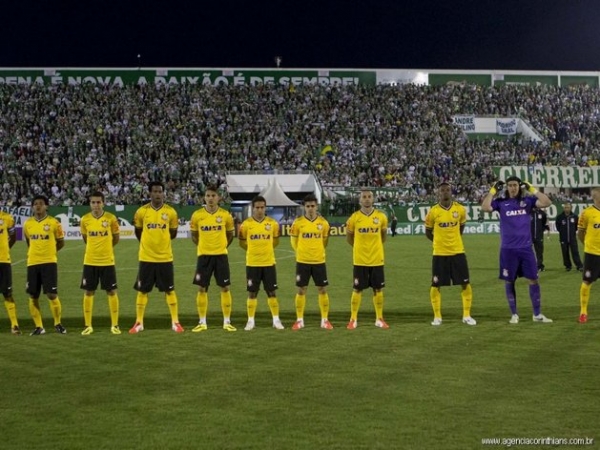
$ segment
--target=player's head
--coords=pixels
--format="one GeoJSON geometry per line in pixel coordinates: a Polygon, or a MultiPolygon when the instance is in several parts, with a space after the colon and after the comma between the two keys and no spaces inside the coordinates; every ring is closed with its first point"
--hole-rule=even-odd
{"type": "Polygon", "coordinates": [[[204,201],[206,205],[210,208],[218,206],[220,199],[220,194],[217,185],[208,185],[205,190],[204,195],[204,201]]]}
{"type": "Polygon", "coordinates": [[[439,201],[450,201],[452,198],[452,191],[450,183],[446,182],[443,182],[438,185],[438,193],[439,201]]]}
{"type": "Polygon", "coordinates": [[[594,203],[600,203],[600,187],[594,187],[593,189],[592,187],[591,194],[592,198],[594,201],[594,203]]]}
{"type": "Polygon", "coordinates": [[[99,191],[94,191],[89,197],[89,202],[91,209],[93,212],[97,212],[101,211],[104,205],[105,199],[105,197],[103,193],[99,191]]]}
{"type": "Polygon", "coordinates": [[[45,215],[49,204],[49,198],[43,195],[36,195],[33,199],[31,205],[34,215],[41,216],[45,215]]]}
{"type": "Polygon", "coordinates": [[[164,184],[159,181],[153,181],[148,184],[148,188],[150,196],[151,201],[153,205],[158,206],[164,202],[164,184]]]}
{"type": "Polygon", "coordinates": [[[305,210],[305,215],[309,216],[310,217],[314,217],[317,213],[318,204],[316,196],[313,194],[309,194],[304,197],[303,201],[303,205],[305,210]]]}
{"type": "Polygon", "coordinates": [[[362,208],[364,208],[369,209],[373,207],[374,201],[374,196],[373,191],[372,191],[368,189],[361,189],[359,199],[359,203],[362,208]]]}
{"type": "Polygon", "coordinates": [[[266,207],[267,203],[265,197],[258,195],[253,198],[251,203],[252,207],[252,214],[253,218],[257,220],[261,220],[265,217],[266,213],[266,207]]]}
{"type": "Polygon", "coordinates": [[[511,176],[506,179],[505,185],[506,183],[506,197],[510,198],[514,198],[521,199],[521,184],[522,182],[520,178],[516,176],[511,176]]]}

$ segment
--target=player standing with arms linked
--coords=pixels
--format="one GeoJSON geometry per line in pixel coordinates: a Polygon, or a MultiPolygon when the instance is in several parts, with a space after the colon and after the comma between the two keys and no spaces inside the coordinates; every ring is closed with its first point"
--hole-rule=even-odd
{"type": "Polygon", "coordinates": [[[370,286],[373,290],[373,300],[376,316],[375,326],[385,329],[390,328],[383,318],[383,306],[384,302],[383,289],[385,285],[384,266],[384,244],[387,234],[388,223],[387,216],[381,211],[374,208],[374,195],[372,191],[367,189],[362,189],[359,198],[360,209],[351,215],[346,224],[347,228],[347,241],[353,248],[353,291],[351,299],[351,317],[346,329],[352,330],[357,328],[357,317],[362,298],[362,291],[370,286]]]}
{"type": "Polygon", "coordinates": [[[164,185],[158,181],[152,181],[148,186],[151,201],[138,209],[134,216],[135,234],[140,243],[139,248],[139,267],[134,289],[138,291],[136,301],[136,322],[128,333],[135,334],[144,330],[143,322],[145,310],[148,300],[148,294],[156,286],[158,290],[165,293],[165,299],[170,311],[173,332],[180,333],[185,331],[179,322],[178,313],[178,302],[174,287],[174,275],[173,254],[171,241],[177,237],[178,217],[176,210],[165,203],[164,185]]]}
{"type": "Polygon", "coordinates": [[[12,285],[12,271],[10,251],[16,241],[15,221],[13,216],[3,211],[0,211],[0,290],[4,297],[4,303],[11,325],[11,334],[20,335],[21,333],[18,323],[12,285]]]}
{"type": "Polygon", "coordinates": [[[591,284],[597,280],[600,275],[600,187],[594,187],[591,192],[593,203],[594,204],[584,209],[579,218],[578,225],[577,236],[584,246],[583,278],[580,290],[580,310],[579,323],[586,323],[588,320],[588,306],[591,288],[591,284]]]}

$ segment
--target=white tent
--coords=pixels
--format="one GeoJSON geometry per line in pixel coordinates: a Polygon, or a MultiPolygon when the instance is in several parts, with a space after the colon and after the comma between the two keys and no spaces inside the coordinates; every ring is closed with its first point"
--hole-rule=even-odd
{"type": "Polygon", "coordinates": [[[293,206],[297,207],[299,205],[288,197],[277,180],[278,179],[269,179],[266,187],[262,189],[259,195],[263,196],[266,200],[267,206],[293,206]]]}

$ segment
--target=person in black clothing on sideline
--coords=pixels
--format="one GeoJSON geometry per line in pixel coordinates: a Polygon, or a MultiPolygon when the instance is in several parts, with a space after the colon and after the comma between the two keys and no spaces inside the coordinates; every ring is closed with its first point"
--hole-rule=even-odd
{"type": "Polygon", "coordinates": [[[549,231],[549,227],[547,224],[547,215],[544,210],[537,208],[533,208],[531,212],[531,230],[532,240],[536,256],[538,272],[545,271],[545,267],[543,262],[544,244],[544,231],[549,231]]]}
{"type": "Polygon", "coordinates": [[[559,233],[559,237],[562,253],[563,263],[567,271],[571,271],[572,267],[571,257],[578,271],[581,271],[583,266],[578,249],[578,243],[576,235],[577,231],[579,216],[573,213],[571,203],[565,203],[563,206],[563,211],[556,218],[555,224],[559,233]]]}

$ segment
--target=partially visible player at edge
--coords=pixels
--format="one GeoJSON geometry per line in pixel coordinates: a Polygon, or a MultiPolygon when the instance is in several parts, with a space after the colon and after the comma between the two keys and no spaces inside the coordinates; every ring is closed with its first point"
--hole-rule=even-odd
{"type": "Polygon", "coordinates": [[[20,335],[21,333],[18,323],[15,303],[13,295],[12,282],[12,271],[10,251],[16,241],[15,221],[12,215],[0,210],[0,290],[4,297],[4,303],[11,325],[11,334],[20,335]]]}
{"type": "Polygon", "coordinates": [[[362,189],[359,198],[360,209],[352,214],[347,223],[347,241],[353,248],[353,292],[351,298],[351,317],[346,329],[357,329],[357,317],[362,298],[362,291],[370,286],[373,290],[373,300],[376,316],[375,326],[385,329],[390,328],[383,318],[383,306],[384,302],[383,289],[385,285],[384,266],[384,243],[386,239],[388,222],[387,217],[383,212],[374,208],[374,195],[372,191],[367,189],[362,189]]]}
{"type": "Polygon", "coordinates": [[[92,324],[94,297],[98,284],[107,293],[111,322],[111,333],[117,335],[122,333],[118,325],[119,311],[119,301],[117,293],[117,280],[115,264],[114,247],[119,242],[120,234],[120,229],[117,217],[113,214],[104,210],[105,197],[103,193],[97,191],[90,194],[89,201],[91,211],[81,218],[80,229],[85,246],[84,264],[80,288],[84,290],[83,305],[85,327],[81,335],[91,335],[94,331],[92,324]]]}
{"type": "Polygon", "coordinates": [[[307,289],[310,279],[312,278],[318,291],[318,300],[321,316],[321,329],[334,329],[328,319],[329,309],[329,297],[327,292],[328,280],[326,266],[326,249],[328,242],[330,226],[327,220],[318,213],[318,203],[315,194],[308,194],[303,198],[304,214],[294,220],[290,232],[291,244],[296,256],[296,279],[297,293],[295,297],[295,303],[297,319],[291,329],[296,330],[304,328],[304,316],[307,289]]]}
{"type": "Polygon", "coordinates": [[[178,302],[174,287],[174,275],[173,254],[171,241],[177,237],[178,217],[176,210],[165,203],[164,184],[158,181],[152,181],[148,186],[151,201],[138,209],[134,216],[135,234],[140,243],[139,248],[139,267],[134,289],[138,291],[136,301],[136,322],[128,333],[133,334],[138,333],[144,330],[143,320],[149,294],[155,285],[160,292],[164,292],[166,302],[169,308],[172,322],[172,330],[178,333],[185,331],[179,322],[178,313],[178,302]]]}
{"type": "Polygon", "coordinates": [[[472,291],[469,275],[469,270],[462,237],[466,221],[466,209],[460,204],[452,200],[451,184],[444,182],[438,186],[439,202],[431,208],[425,219],[426,237],[433,242],[432,275],[432,281],[430,291],[430,299],[434,314],[434,319],[431,324],[437,326],[442,325],[441,302],[441,286],[461,285],[461,295],[463,310],[463,323],[470,325],[476,325],[476,321],[471,317],[472,291]]]}
{"type": "Polygon", "coordinates": [[[580,310],[579,323],[586,323],[588,320],[588,307],[591,288],[591,284],[595,282],[600,275],[600,187],[596,187],[591,190],[593,205],[585,208],[579,217],[577,235],[579,239],[584,245],[583,279],[580,289],[580,310]]]}
{"type": "Polygon", "coordinates": [[[232,300],[230,289],[230,269],[228,257],[228,247],[232,243],[234,235],[234,223],[231,214],[219,206],[220,198],[217,186],[208,186],[205,191],[204,198],[204,206],[194,212],[190,220],[191,239],[197,247],[197,263],[193,283],[198,286],[196,302],[199,319],[199,323],[192,331],[197,333],[207,330],[208,288],[213,275],[220,290],[220,296],[223,319],[223,329],[227,331],[236,331],[235,327],[231,324],[232,300]]]}
{"type": "Polygon", "coordinates": [[[27,285],[26,292],[30,295],[29,302],[29,308],[35,327],[31,335],[45,335],[39,301],[39,297],[42,290],[48,297],[53,318],[56,332],[64,335],[68,332],[61,323],[62,307],[58,294],[58,270],[57,257],[58,251],[64,247],[64,232],[60,222],[55,218],[46,214],[49,203],[48,198],[42,195],[36,195],[32,202],[33,216],[27,219],[22,227],[28,248],[27,257],[27,285]]]}

